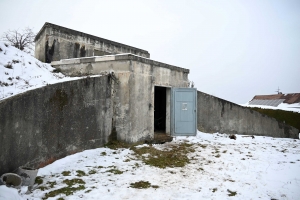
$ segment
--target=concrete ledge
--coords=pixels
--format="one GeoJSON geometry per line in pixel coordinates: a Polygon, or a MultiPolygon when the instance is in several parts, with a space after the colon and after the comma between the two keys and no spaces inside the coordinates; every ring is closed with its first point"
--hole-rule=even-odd
{"type": "Polygon", "coordinates": [[[68,65],[84,63],[89,63],[102,62],[118,60],[131,60],[140,62],[152,65],[159,67],[165,68],[178,71],[181,71],[185,73],[189,73],[189,69],[182,68],[164,63],[156,61],[147,58],[141,57],[133,54],[127,53],[129,54],[120,54],[104,56],[100,56],[88,57],[81,58],[69,59],[58,61],[51,62],[52,67],[53,66],[62,65],[68,65]]]}
{"type": "MultiPolygon", "coordinates": [[[[63,64],[79,64],[80,62],[80,60],[78,59],[65,59],[67,60],[55,61],[54,62],[57,62],[58,65],[63,64]]],[[[53,61],[52,63],[51,61],[51,65],[53,65],[53,61]]]]}
{"type": "Polygon", "coordinates": [[[95,57],[95,62],[108,61],[110,61],[115,60],[115,56],[102,56],[100,57],[95,57]]]}
{"type": "Polygon", "coordinates": [[[77,59],[80,60],[80,63],[94,63],[95,61],[95,57],[84,57],[86,58],[77,59]]]}

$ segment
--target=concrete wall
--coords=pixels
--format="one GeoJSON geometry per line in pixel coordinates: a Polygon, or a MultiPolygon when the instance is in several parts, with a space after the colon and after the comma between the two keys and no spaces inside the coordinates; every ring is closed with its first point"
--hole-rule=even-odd
{"type": "Polygon", "coordinates": [[[95,57],[66,60],[50,63],[55,67],[60,69],[65,74],[72,76],[90,75],[106,73],[113,70],[118,81],[112,84],[113,89],[113,110],[114,114],[113,125],[117,139],[128,142],[136,142],[150,139],[154,137],[154,86],[175,87],[188,87],[189,84],[188,77],[189,70],[169,65],[130,54],[125,55],[119,55],[100,57],[95,57]]]}
{"type": "Polygon", "coordinates": [[[45,24],[37,35],[35,39],[35,57],[41,61],[44,62],[58,61],[62,59],[77,58],[82,57],[99,56],[115,54],[126,53],[130,53],[144,57],[148,58],[151,56],[147,51],[109,40],[91,35],[67,28],[53,24],[49,23],[45,23],[45,24]]]}
{"type": "Polygon", "coordinates": [[[216,132],[232,134],[254,135],[269,136],[283,138],[293,138],[298,139],[299,130],[295,128],[278,121],[275,119],[264,115],[252,110],[210,95],[198,91],[197,96],[197,116],[198,130],[205,132],[216,132]]]}
{"type": "Polygon", "coordinates": [[[111,133],[112,115],[111,84],[110,76],[100,76],[102,77],[88,78],[51,85],[24,93],[7,99],[0,102],[0,174],[14,171],[18,167],[24,165],[34,167],[40,167],[49,163],[61,157],[83,150],[99,147],[107,142],[111,133]]]}

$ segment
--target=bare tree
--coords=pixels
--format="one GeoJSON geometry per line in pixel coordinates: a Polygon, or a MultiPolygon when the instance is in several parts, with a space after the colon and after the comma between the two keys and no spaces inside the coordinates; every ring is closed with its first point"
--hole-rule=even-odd
{"type": "Polygon", "coordinates": [[[25,52],[30,53],[34,50],[33,49],[35,35],[32,30],[31,28],[27,27],[22,31],[16,30],[9,30],[2,35],[1,39],[8,42],[13,46],[25,52]]]}

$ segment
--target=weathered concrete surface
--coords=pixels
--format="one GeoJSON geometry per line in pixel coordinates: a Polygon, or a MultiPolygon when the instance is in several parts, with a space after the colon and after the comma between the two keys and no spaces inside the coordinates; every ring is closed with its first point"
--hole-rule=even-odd
{"type": "Polygon", "coordinates": [[[252,110],[210,95],[198,91],[197,96],[197,118],[198,130],[205,132],[216,132],[232,134],[256,135],[277,137],[282,138],[293,138],[298,139],[299,130],[295,128],[278,121],[275,119],[262,114],[252,110]]]}
{"type": "Polygon", "coordinates": [[[13,171],[19,167],[24,165],[34,167],[39,167],[48,164],[57,159],[76,152],[101,146],[107,142],[111,133],[112,115],[111,88],[109,76],[100,76],[102,77],[88,78],[51,85],[24,93],[2,101],[0,103],[0,174],[13,171]]]}
{"type": "Polygon", "coordinates": [[[118,84],[114,81],[112,86],[113,90],[113,114],[114,112],[113,126],[115,129],[116,139],[131,143],[141,141],[150,140],[154,138],[154,86],[173,87],[188,87],[189,84],[188,77],[189,70],[166,64],[129,54],[124,54],[122,55],[115,55],[100,57],[81,58],[69,60],[63,60],[51,63],[53,67],[59,68],[64,74],[71,76],[76,76],[102,74],[106,74],[111,71],[113,71],[117,79],[118,84]]]}
{"type": "Polygon", "coordinates": [[[58,61],[62,59],[77,58],[82,57],[99,56],[115,54],[126,53],[130,53],[144,57],[148,58],[151,56],[147,51],[116,42],[84,33],[53,24],[49,23],[45,23],[44,25],[37,35],[35,39],[35,57],[41,61],[49,63],[52,61],[58,61]]]}

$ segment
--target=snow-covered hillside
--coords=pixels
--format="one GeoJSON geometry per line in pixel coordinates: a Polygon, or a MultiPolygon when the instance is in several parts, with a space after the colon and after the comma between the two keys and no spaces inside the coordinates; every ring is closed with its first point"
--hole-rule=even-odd
{"type": "Polygon", "coordinates": [[[36,59],[32,56],[18,49],[3,42],[0,42],[0,101],[6,98],[23,92],[50,84],[76,79],[79,78],[74,78],[66,77],[62,74],[53,72],[54,68],[49,64],[43,63],[36,59]]]}
{"type": "MultiPolygon", "coordinates": [[[[43,168],[39,169],[40,185],[35,185],[35,190],[30,194],[25,194],[28,188],[23,186],[20,191],[20,197],[15,199],[41,199],[47,196],[51,199],[109,199],[212,199],[300,199],[300,140],[277,138],[258,136],[252,137],[237,135],[236,140],[229,139],[228,135],[216,133],[210,134],[199,132],[196,137],[177,137],[171,142],[159,145],[142,145],[135,147],[141,151],[142,157],[134,149],[124,148],[113,149],[103,148],[88,150],[61,159],[43,168]],[[189,163],[183,166],[161,168],[147,164],[145,160],[159,156],[152,156],[153,151],[144,151],[153,147],[158,150],[169,151],[174,155],[173,151],[180,152],[179,147],[183,148],[182,155],[187,155],[189,163]]],[[[9,195],[6,187],[0,185],[0,192],[4,192],[9,196],[17,195],[17,189],[12,189],[9,195]]]]}

